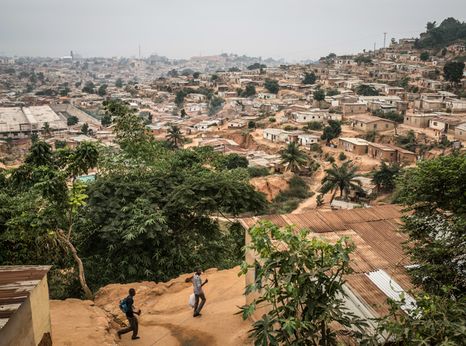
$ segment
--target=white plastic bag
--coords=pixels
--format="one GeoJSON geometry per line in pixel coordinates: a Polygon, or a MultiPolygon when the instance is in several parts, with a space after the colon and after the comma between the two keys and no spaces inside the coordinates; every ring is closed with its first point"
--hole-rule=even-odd
{"type": "Polygon", "coordinates": [[[193,307],[194,309],[195,303],[195,295],[194,293],[190,295],[188,303],[192,309],[193,307]]]}

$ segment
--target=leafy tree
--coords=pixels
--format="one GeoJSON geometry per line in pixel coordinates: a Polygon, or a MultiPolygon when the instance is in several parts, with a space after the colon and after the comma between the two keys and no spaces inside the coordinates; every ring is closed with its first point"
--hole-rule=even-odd
{"type": "Polygon", "coordinates": [[[313,99],[320,102],[324,100],[325,98],[325,93],[322,89],[318,88],[313,93],[313,99]]]}
{"type": "Polygon", "coordinates": [[[328,122],[328,126],[327,126],[323,129],[323,133],[321,137],[322,140],[326,140],[327,144],[329,144],[331,140],[338,137],[341,133],[341,124],[339,121],[333,120],[329,120],[328,122]]]}
{"type": "Polygon", "coordinates": [[[101,118],[101,122],[102,126],[107,127],[112,124],[112,118],[110,114],[106,114],[101,118]]]}
{"type": "Polygon", "coordinates": [[[170,125],[169,129],[167,131],[167,136],[166,134],[167,142],[168,142],[175,148],[179,148],[182,144],[184,141],[184,136],[183,136],[179,127],[175,125],[170,125]]]}
{"type": "Polygon", "coordinates": [[[123,86],[123,82],[122,78],[118,78],[115,83],[115,86],[118,88],[122,88],[123,86]]]}
{"type": "Polygon", "coordinates": [[[413,152],[415,152],[417,147],[416,136],[415,132],[413,130],[409,130],[406,135],[397,135],[395,138],[396,144],[404,148],[413,152]]]}
{"type": "Polygon", "coordinates": [[[405,170],[398,178],[397,201],[409,208],[410,213],[403,218],[404,224],[401,230],[410,237],[405,248],[415,266],[409,269],[412,279],[417,288],[412,294],[416,301],[416,305],[408,314],[400,313],[403,302],[390,301],[390,313],[378,321],[377,334],[386,341],[396,345],[451,345],[462,344],[466,327],[466,288],[464,254],[466,250],[466,236],[464,230],[466,226],[465,189],[466,155],[452,155],[419,162],[417,167],[405,170]]]}
{"type": "Polygon", "coordinates": [[[220,97],[217,96],[213,96],[210,101],[208,111],[209,115],[213,115],[219,112],[223,107],[224,103],[224,99],[220,97]]]}
{"type": "Polygon", "coordinates": [[[338,91],[339,90],[335,88],[333,89],[328,90],[326,94],[328,95],[326,96],[333,96],[338,95],[341,93],[338,91]]]}
{"type": "Polygon", "coordinates": [[[367,96],[378,96],[379,94],[379,93],[373,86],[365,84],[362,84],[356,87],[356,92],[358,95],[367,96]]]}
{"type": "Polygon", "coordinates": [[[358,167],[354,165],[351,160],[344,162],[339,168],[334,162],[331,168],[325,170],[326,176],[322,180],[322,186],[320,190],[321,194],[326,194],[329,192],[333,192],[330,203],[332,202],[334,198],[337,191],[340,190],[340,197],[347,200],[349,194],[352,190],[363,195],[364,191],[361,187],[362,181],[358,180],[356,172],[358,171],[358,167]]]}
{"type": "Polygon", "coordinates": [[[466,224],[466,185],[466,155],[463,154],[436,158],[436,159],[420,161],[416,168],[407,169],[398,179],[397,198],[398,202],[410,207],[415,212],[405,219],[404,231],[408,234],[411,242],[414,246],[407,248],[413,262],[419,265],[411,271],[415,283],[420,284],[429,294],[444,295],[444,287],[452,286],[456,288],[457,292],[449,292],[450,295],[461,296],[466,292],[465,265],[461,258],[465,254],[466,235],[464,231],[466,224]]]}
{"type": "Polygon", "coordinates": [[[316,83],[317,77],[314,72],[310,72],[312,73],[305,73],[305,74],[304,78],[302,82],[306,85],[311,85],[316,83]]]}
{"type": "Polygon", "coordinates": [[[194,79],[198,79],[200,75],[200,72],[194,72],[192,75],[194,79]]]}
{"type": "Polygon", "coordinates": [[[103,85],[99,85],[101,86],[99,87],[97,92],[99,96],[105,96],[107,92],[107,86],[108,88],[107,84],[101,84],[103,85]]]}
{"type": "Polygon", "coordinates": [[[444,76],[445,80],[446,80],[453,83],[459,83],[463,77],[463,72],[465,67],[465,63],[463,62],[457,62],[451,61],[453,62],[447,62],[444,67],[444,76]]]}
{"type": "Polygon", "coordinates": [[[276,94],[278,93],[280,88],[277,80],[266,79],[264,83],[264,87],[271,93],[276,94]]]}
{"type": "Polygon", "coordinates": [[[250,97],[255,95],[256,94],[256,90],[254,85],[252,84],[248,84],[245,89],[246,90],[242,91],[240,96],[243,97],[250,97]]]}
{"type": "Polygon", "coordinates": [[[424,61],[428,61],[430,57],[428,52],[425,51],[421,53],[420,56],[420,60],[426,62],[424,61]]]}
{"type": "Polygon", "coordinates": [[[247,158],[238,154],[232,153],[234,154],[221,155],[217,161],[216,167],[220,167],[224,169],[228,169],[229,170],[239,168],[247,168],[249,163],[249,162],[247,158]]]}
{"type": "Polygon", "coordinates": [[[257,63],[255,63],[247,67],[248,70],[254,70],[266,68],[267,66],[263,64],[257,63]]]}
{"type": "Polygon", "coordinates": [[[360,55],[359,55],[353,60],[359,65],[363,64],[366,65],[372,65],[372,60],[370,56],[360,55]]]}
{"type": "Polygon", "coordinates": [[[286,169],[291,171],[295,173],[299,172],[304,165],[309,161],[305,153],[299,149],[298,145],[294,142],[290,142],[285,148],[280,151],[281,160],[282,164],[286,165],[286,169]]]}
{"type": "Polygon", "coordinates": [[[89,82],[86,82],[84,87],[83,87],[82,91],[89,94],[95,94],[95,84],[91,81],[87,81],[89,82]]]}
{"type": "Polygon", "coordinates": [[[76,125],[79,121],[79,119],[75,116],[71,116],[67,118],[67,126],[71,126],[76,125]]]}
{"type": "Polygon", "coordinates": [[[250,120],[248,123],[248,128],[251,129],[255,128],[256,127],[256,123],[254,121],[250,120]]]}
{"type": "Polygon", "coordinates": [[[311,130],[317,131],[322,129],[323,126],[321,122],[317,121],[312,121],[308,123],[307,123],[305,127],[306,129],[311,130]]]}
{"type": "Polygon", "coordinates": [[[401,312],[401,307],[405,300],[398,302],[389,299],[390,310],[388,315],[381,318],[378,322],[377,334],[371,341],[372,344],[405,345],[409,346],[422,345],[459,345],[464,343],[464,333],[466,329],[466,300],[462,298],[455,300],[450,299],[446,296],[437,296],[424,293],[418,293],[413,295],[416,302],[416,307],[411,310],[409,314],[401,312]]]}
{"type": "Polygon", "coordinates": [[[440,48],[445,47],[457,41],[464,41],[466,38],[466,23],[462,22],[450,17],[445,19],[438,27],[435,22],[428,22],[426,27],[427,29],[426,33],[421,34],[420,39],[416,40],[415,47],[419,49],[426,48],[440,48]]]}
{"type": "Polygon", "coordinates": [[[51,146],[47,143],[42,141],[38,141],[33,144],[25,159],[25,165],[35,166],[39,167],[40,166],[48,166],[52,165],[53,161],[53,156],[51,146]]]}
{"type": "Polygon", "coordinates": [[[0,220],[0,242],[6,241],[18,244],[17,251],[20,247],[26,253],[14,255],[15,261],[11,263],[50,263],[51,260],[57,263],[65,264],[59,253],[60,247],[72,258],[78,267],[78,277],[82,288],[87,298],[92,298],[92,293],[87,286],[82,263],[74,244],[73,229],[78,210],[84,203],[86,197],[83,191],[83,187],[75,183],[68,187],[67,179],[73,175],[75,171],[72,167],[85,167],[90,168],[94,165],[90,162],[86,162],[86,157],[78,153],[79,147],[74,153],[63,149],[55,153],[70,153],[65,155],[55,155],[48,144],[44,142],[35,142],[26,158],[25,163],[13,171],[8,182],[8,188],[0,198],[10,201],[8,207],[0,212],[3,216],[0,220]]]}
{"type": "Polygon", "coordinates": [[[271,174],[270,173],[269,169],[265,167],[251,166],[252,167],[248,167],[248,172],[251,178],[267,176],[271,174]]]}
{"type": "MultiPolygon", "coordinates": [[[[68,95],[70,91],[70,90],[68,86],[65,86],[65,87],[59,90],[59,92],[60,96],[64,96],[62,97],[68,96],[68,95]]],[[[31,88],[31,90],[29,92],[33,90],[31,88]]]]}
{"type": "Polygon", "coordinates": [[[334,245],[318,238],[309,239],[307,230],[296,231],[291,227],[281,229],[267,221],[258,224],[248,231],[252,241],[247,250],[255,252],[260,259],[252,263],[244,263],[241,268],[241,274],[246,275],[249,269],[255,268],[256,281],[246,288],[246,294],[256,292],[260,295],[251,304],[242,306],[240,312],[245,320],[251,317],[258,307],[264,305],[271,308],[254,323],[250,335],[256,345],[337,345],[337,333],[344,331],[347,335],[358,339],[363,334],[367,325],[344,307],[344,291],[343,286],[345,282],[343,275],[351,273],[349,257],[355,246],[346,239],[341,239],[334,245]]]}
{"type": "Polygon", "coordinates": [[[396,179],[400,172],[400,166],[396,163],[390,164],[392,165],[387,165],[383,160],[379,167],[373,174],[372,181],[375,185],[377,190],[381,191],[390,192],[394,190],[396,185],[396,179]]]}
{"type": "Polygon", "coordinates": [[[404,119],[404,116],[401,114],[394,111],[386,112],[381,111],[377,111],[373,114],[381,118],[387,119],[399,124],[403,123],[404,119]]]}
{"type": "Polygon", "coordinates": [[[397,84],[400,88],[401,87],[405,89],[408,89],[409,85],[410,77],[406,76],[404,77],[397,82],[397,84]]]}
{"type": "Polygon", "coordinates": [[[81,128],[81,133],[84,135],[89,135],[90,133],[90,131],[88,123],[84,123],[81,128]]]}
{"type": "Polygon", "coordinates": [[[323,205],[324,203],[324,199],[322,194],[318,194],[316,198],[316,203],[317,207],[319,207],[323,205]]]}
{"type": "Polygon", "coordinates": [[[186,96],[185,92],[182,90],[181,90],[177,92],[175,98],[175,102],[176,106],[180,108],[183,105],[185,96],[186,96]]]}

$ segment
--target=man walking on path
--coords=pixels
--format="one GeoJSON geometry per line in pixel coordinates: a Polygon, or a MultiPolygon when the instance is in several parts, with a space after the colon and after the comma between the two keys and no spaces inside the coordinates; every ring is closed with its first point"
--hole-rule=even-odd
{"type": "Polygon", "coordinates": [[[141,338],[137,336],[138,332],[138,320],[134,314],[140,315],[141,311],[140,308],[137,312],[133,305],[134,303],[134,297],[136,294],[134,287],[129,289],[129,294],[127,298],[125,298],[126,306],[126,316],[129,322],[129,326],[125,328],[121,329],[117,332],[119,338],[121,339],[121,335],[127,333],[131,331],[133,332],[132,337],[133,340],[141,338]]]}
{"type": "Polygon", "coordinates": [[[206,279],[203,284],[202,282],[201,275],[202,271],[201,269],[197,269],[192,279],[193,284],[193,288],[195,296],[195,301],[193,318],[201,315],[200,312],[202,309],[206,301],[205,295],[202,288],[208,281],[208,279],[206,279]],[[201,299],[201,303],[199,305],[199,299],[201,299]]]}

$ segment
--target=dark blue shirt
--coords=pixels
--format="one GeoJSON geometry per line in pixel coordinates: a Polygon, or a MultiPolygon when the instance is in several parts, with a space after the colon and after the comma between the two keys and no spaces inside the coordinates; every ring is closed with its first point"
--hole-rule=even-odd
{"type": "Polygon", "coordinates": [[[134,301],[131,295],[129,295],[126,299],[126,303],[127,309],[126,316],[130,318],[134,317],[133,308],[134,301]]]}

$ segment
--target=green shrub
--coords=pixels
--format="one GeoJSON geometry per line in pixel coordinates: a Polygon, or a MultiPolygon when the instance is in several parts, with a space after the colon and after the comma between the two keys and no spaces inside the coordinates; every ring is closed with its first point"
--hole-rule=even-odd
{"type": "Polygon", "coordinates": [[[338,157],[340,161],[343,161],[347,159],[347,157],[344,152],[340,152],[338,157]]]}
{"type": "Polygon", "coordinates": [[[265,167],[250,166],[252,167],[248,167],[248,172],[251,178],[257,177],[261,177],[265,176],[270,175],[269,169],[265,167]]]}

